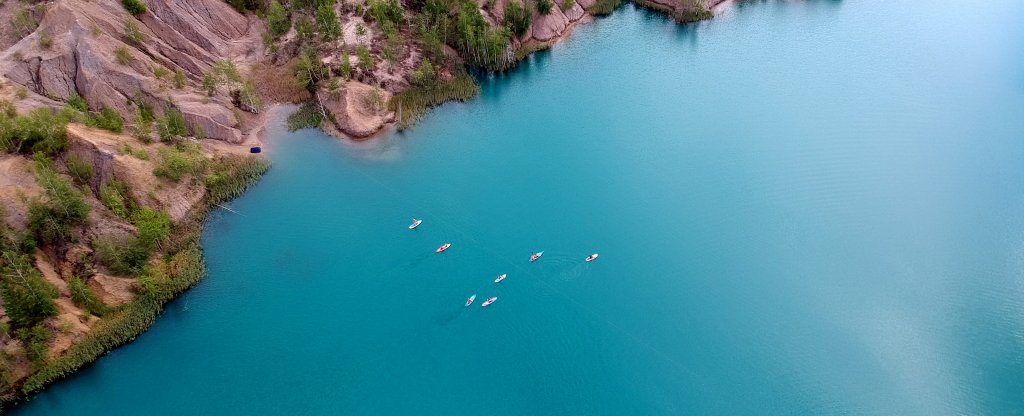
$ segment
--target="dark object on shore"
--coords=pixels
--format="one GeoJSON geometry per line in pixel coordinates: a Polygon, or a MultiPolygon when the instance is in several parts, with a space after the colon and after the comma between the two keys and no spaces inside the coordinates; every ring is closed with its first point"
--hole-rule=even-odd
{"type": "Polygon", "coordinates": [[[257,154],[257,153],[261,153],[261,147],[257,146],[255,146],[250,148],[250,153],[257,154]]]}

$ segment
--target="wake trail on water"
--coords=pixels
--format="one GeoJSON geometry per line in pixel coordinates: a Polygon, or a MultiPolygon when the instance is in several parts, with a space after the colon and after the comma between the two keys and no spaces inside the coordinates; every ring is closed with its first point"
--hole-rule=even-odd
{"type": "MultiPolygon", "coordinates": [[[[407,198],[399,191],[355,167],[351,168],[358,173],[392,194],[397,199],[403,201],[420,212],[426,214],[434,221],[446,225],[451,232],[474,244],[478,248],[490,254],[504,262],[521,276],[529,276],[528,280],[539,284],[550,292],[562,298],[579,310],[584,312],[597,322],[602,323],[625,336],[636,344],[653,353],[660,359],[683,373],[699,378],[698,374],[676,360],[670,355],[643,338],[624,328],[560,290],[543,278],[536,275],[520,262],[515,262],[505,254],[496,251],[463,230],[458,221],[436,213],[407,198]]],[[[569,257],[545,254],[538,262],[544,261],[549,264],[570,266],[558,274],[557,279],[563,282],[574,280],[584,274],[589,269],[590,263],[580,264],[569,257]]],[[[453,313],[447,323],[453,322],[464,313],[467,307],[463,307],[458,311],[453,313]]],[[[480,293],[488,284],[479,285],[476,293],[480,293]]],[[[707,383],[701,383],[701,390],[708,389],[707,383]]],[[[479,297],[471,307],[475,306],[483,300],[479,297]]]]}

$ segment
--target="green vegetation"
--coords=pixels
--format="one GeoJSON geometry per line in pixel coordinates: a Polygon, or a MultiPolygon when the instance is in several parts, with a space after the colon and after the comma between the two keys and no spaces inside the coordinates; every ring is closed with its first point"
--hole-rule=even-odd
{"type": "Polygon", "coordinates": [[[425,59],[421,61],[419,67],[411,74],[413,83],[417,85],[429,85],[435,82],[436,73],[433,66],[429,59],[425,59]]]}
{"type": "Polygon", "coordinates": [[[587,11],[596,16],[606,15],[610,14],[617,8],[622,4],[622,0],[599,0],[596,4],[590,7],[587,11]]]}
{"type": "Polygon", "coordinates": [[[551,0],[536,0],[536,5],[538,13],[542,15],[548,15],[551,11],[553,4],[551,0]]]}
{"type": "Polygon", "coordinates": [[[131,217],[131,221],[136,227],[138,235],[139,244],[143,247],[151,251],[159,247],[169,236],[171,228],[170,217],[166,213],[154,210],[147,207],[142,207],[134,212],[131,217]]]}
{"type": "Polygon", "coordinates": [[[114,53],[116,62],[121,65],[129,65],[133,60],[132,56],[128,49],[122,46],[115,48],[114,53]]]}
{"type": "Polygon", "coordinates": [[[72,228],[84,224],[87,218],[89,207],[85,202],[82,194],[56,173],[52,166],[52,162],[45,158],[40,154],[36,154],[35,170],[36,180],[45,193],[45,201],[37,199],[30,201],[28,205],[29,210],[28,227],[38,241],[58,245],[73,241],[72,228]]]}
{"type": "Polygon", "coordinates": [[[712,18],[713,14],[705,5],[703,0],[680,0],[684,2],[685,7],[680,11],[673,14],[673,17],[680,22],[693,22],[712,18]]]}
{"type": "Polygon", "coordinates": [[[142,273],[153,251],[160,247],[169,237],[171,229],[170,217],[165,213],[156,211],[146,207],[142,207],[131,214],[131,220],[137,230],[137,235],[106,235],[96,238],[93,242],[94,253],[97,261],[116,275],[137,275],[142,273]]]}
{"type": "Polygon", "coordinates": [[[290,30],[291,26],[291,21],[284,7],[276,0],[272,0],[269,4],[266,14],[266,18],[268,29],[272,37],[276,39],[290,30]]]}
{"type": "Polygon", "coordinates": [[[390,109],[396,112],[398,125],[400,129],[408,128],[431,107],[453,100],[463,101],[473,97],[479,93],[479,87],[473,78],[464,73],[459,73],[450,80],[443,80],[437,79],[424,85],[417,85],[394,96],[390,103],[390,109]]]}
{"type": "Polygon", "coordinates": [[[107,312],[85,337],[61,356],[47,363],[27,379],[21,391],[30,393],[38,390],[48,383],[65,376],[110,350],[133,339],[152,324],[164,304],[199,281],[205,272],[198,240],[198,230],[210,207],[240,194],[269,168],[269,164],[264,158],[226,156],[220,158],[213,165],[213,171],[203,179],[208,189],[203,201],[186,221],[177,227],[175,233],[167,244],[168,252],[157,264],[149,266],[139,280],[144,289],[137,299],[130,303],[107,312]]]}
{"type": "Polygon", "coordinates": [[[125,19],[123,22],[123,28],[125,36],[128,42],[138,46],[142,44],[145,39],[144,33],[140,30],[138,25],[134,19],[125,19]]]}
{"type": "Polygon", "coordinates": [[[202,127],[202,125],[198,123],[194,123],[192,128],[194,137],[198,140],[202,140],[206,139],[205,131],[202,127]]]}
{"type": "Polygon", "coordinates": [[[66,105],[75,110],[84,113],[90,111],[87,102],[80,96],[76,93],[72,93],[68,99],[66,105]]]}
{"type": "Polygon", "coordinates": [[[155,77],[162,80],[164,78],[170,74],[170,71],[166,68],[162,66],[158,65],[151,68],[152,72],[154,76],[155,77]]]}
{"type": "Polygon", "coordinates": [[[324,119],[323,113],[318,104],[313,101],[306,101],[297,110],[288,116],[287,121],[288,131],[294,131],[306,128],[318,128],[324,119]]]}
{"type": "Polygon", "coordinates": [[[25,328],[34,326],[46,318],[57,314],[57,308],[53,301],[59,294],[56,288],[44,280],[39,271],[33,266],[29,255],[10,250],[5,250],[0,255],[0,293],[3,297],[6,314],[10,318],[12,326],[16,328],[25,328]]]}
{"type": "Polygon", "coordinates": [[[186,136],[188,132],[185,120],[179,111],[172,107],[164,111],[164,115],[156,118],[157,132],[162,142],[171,142],[181,137],[186,136]]]}
{"type": "Polygon", "coordinates": [[[317,26],[322,37],[326,41],[336,40],[341,34],[341,29],[338,22],[339,20],[334,10],[334,0],[321,0],[315,15],[317,26]]]}
{"type": "Polygon", "coordinates": [[[136,15],[144,14],[147,10],[146,6],[139,0],[122,0],[122,4],[127,11],[132,14],[138,16],[136,15]]]}
{"type": "Polygon", "coordinates": [[[180,68],[175,70],[174,77],[173,76],[174,87],[177,89],[181,89],[185,87],[187,80],[182,70],[180,68]]]}
{"type": "Polygon", "coordinates": [[[34,368],[41,368],[46,362],[48,350],[48,344],[52,337],[51,332],[44,326],[40,324],[29,328],[22,328],[15,331],[15,337],[21,341],[25,346],[26,354],[33,364],[34,368]]]}
{"type": "Polygon", "coordinates": [[[40,33],[39,39],[38,43],[40,48],[45,49],[50,49],[53,45],[53,40],[52,36],[47,33],[40,33]]]}
{"type": "Polygon", "coordinates": [[[185,142],[172,147],[159,149],[160,162],[153,172],[156,176],[175,182],[179,182],[185,175],[198,175],[204,172],[206,165],[206,159],[197,144],[185,142]]]}
{"type": "Polygon", "coordinates": [[[531,12],[528,7],[522,4],[517,0],[510,0],[506,5],[504,13],[504,24],[511,32],[517,36],[521,36],[525,34],[531,23],[531,12]]]}
{"type": "Polygon", "coordinates": [[[259,0],[228,0],[227,2],[239,12],[254,11],[261,11],[266,2],[259,0]]]}
{"type": "Polygon", "coordinates": [[[115,179],[107,182],[100,187],[100,201],[118,217],[127,219],[130,211],[133,205],[130,199],[127,187],[124,183],[115,179]]]}
{"type": "Polygon", "coordinates": [[[454,41],[455,45],[471,65],[482,67],[491,70],[503,70],[509,68],[514,62],[512,49],[509,43],[513,33],[506,27],[492,28],[478,11],[476,3],[468,0],[460,0],[461,4],[456,10],[454,41]]]}
{"type": "Polygon", "coordinates": [[[319,81],[329,76],[329,71],[320,61],[312,51],[306,51],[300,55],[294,67],[296,79],[299,85],[310,91],[315,91],[316,86],[319,81]]]}
{"type": "Polygon", "coordinates": [[[90,164],[80,160],[75,154],[69,154],[66,163],[69,174],[77,185],[83,185],[89,182],[93,175],[93,170],[90,164]]]}
{"type": "Polygon", "coordinates": [[[107,268],[113,274],[123,276],[137,274],[141,271],[149,257],[150,253],[139,244],[137,237],[126,235],[103,235],[93,240],[92,245],[96,261],[107,268]]]}
{"type": "Polygon", "coordinates": [[[38,26],[40,22],[33,12],[32,8],[26,5],[18,9],[12,16],[10,20],[10,24],[13,31],[19,38],[26,36],[34,31],[38,26]]]}
{"type": "Polygon", "coordinates": [[[375,66],[375,63],[372,56],[370,54],[368,49],[364,46],[359,46],[356,50],[356,55],[358,59],[357,63],[360,68],[365,71],[372,71],[375,66]]]}
{"type": "Polygon", "coordinates": [[[15,153],[28,152],[54,155],[64,150],[67,144],[66,124],[74,118],[74,110],[63,110],[55,112],[47,108],[37,108],[23,116],[14,114],[11,107],[0,102],[0,106],[6,107],[4,111],[0,111],[0,150],[15,153]]]}
{"type": "Polygon", "coordinates": [[[390,23],[394,27],[401,26],[404,22],[403,9],[397,0],[368,0],[367,14],[375,21],[383,27],[386,23],[390,23]]]}
{"type": "Polygon", "coordinates": [[[70,292],[72,301],[75,305],[97,316],[102,316],[108,309],[106,305],[101,302],[87,285],[78,276],[72,276],[68,282],[68,288],[70,292]]]}
{"type": "Polygon", "coordinates": [[[89,127],[102,129],[117,133],[121,133],[123,131],[124,121],[118,112],[105,105],[104,105],[100,111],[95,113],[89,113],[85,119],[85,125],[89,127]]]}

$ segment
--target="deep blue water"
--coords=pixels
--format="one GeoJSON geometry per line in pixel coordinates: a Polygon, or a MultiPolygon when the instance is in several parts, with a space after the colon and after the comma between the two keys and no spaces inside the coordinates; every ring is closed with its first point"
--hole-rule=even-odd
{"type": "Polygon", "coordinates": [[[13,412],[20,415],[168,414],[537,415],[819,414],[824,415],[1024,415],[1024,24],[1024,1],[908,1],[745,2],[712,21],[685,27],[627,4],[612,16],[579,27],[571,38],[507,74],[485,79],[481,97],[435,110],[411,131],[357,144],[333,140],[311,130],[287,133],[277,124],[268,147],[275,166],[257,186],[230,205],[242,214],[214,213],[203,236],[210,276],[168,308],[151,330],[13,412]],[[412,215],[426,220],[418,231],[405,229],[412,215]],[[432,250],[446,240],[454,247],[439,256],[432,250]],[[526,260],[535,249],[547,252],[536,264],[526,260]],[[500,300],[484,310],[477,305],[495,294],[500,300]],[[602,255],[594,264],[582,262],[591,251],[602,255]],[[497,273],[510,273],[501,285],[490,283],[497,273]],[[472,293],[479,294],[476,306],[462,307],[472,293]]]}

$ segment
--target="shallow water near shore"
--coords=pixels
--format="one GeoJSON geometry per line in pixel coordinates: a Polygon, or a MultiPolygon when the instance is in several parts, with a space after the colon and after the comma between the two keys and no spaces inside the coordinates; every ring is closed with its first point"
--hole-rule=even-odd
{"type": "Polygon", "coordinates": [[[288,134],[278,122],[267,147],[274,166],[257,186],[210,218],[202,239],[210,275],[172,304],[147,333],[10,412],[19,415],[181,414],[538,415],[820,414],[825,415],[1024,415],[1024,25],[1024,3],[1014,0],[966,3],[944,0],[929,3],[866,1],[750,2],[730,6],[714,21],[682,27],[627,4],[610,17],[579,26],[571,38],[506,74],[484,78],[480,98],[437,108],[412,130],[363,143],[338,142],[310,129],[288,134]],[[405,229],[413,215],[425,221],[417,231],[405,229]],[[484,310],[478,304],[491,295],[500,299],[484,310]],[[442,255],[432,251],[445,241],[454,245],[442,255]],[[529,264],[528,255],[544,249],[542,260],[529,264]],[[602,254],[593,264],[582,261],[592,251],[602,254]],[[478,302],[467,309],[462,303],[475,292],[478,302]],[[500,285],[491,282],[498,273],[510,274],[500,285]]]}

